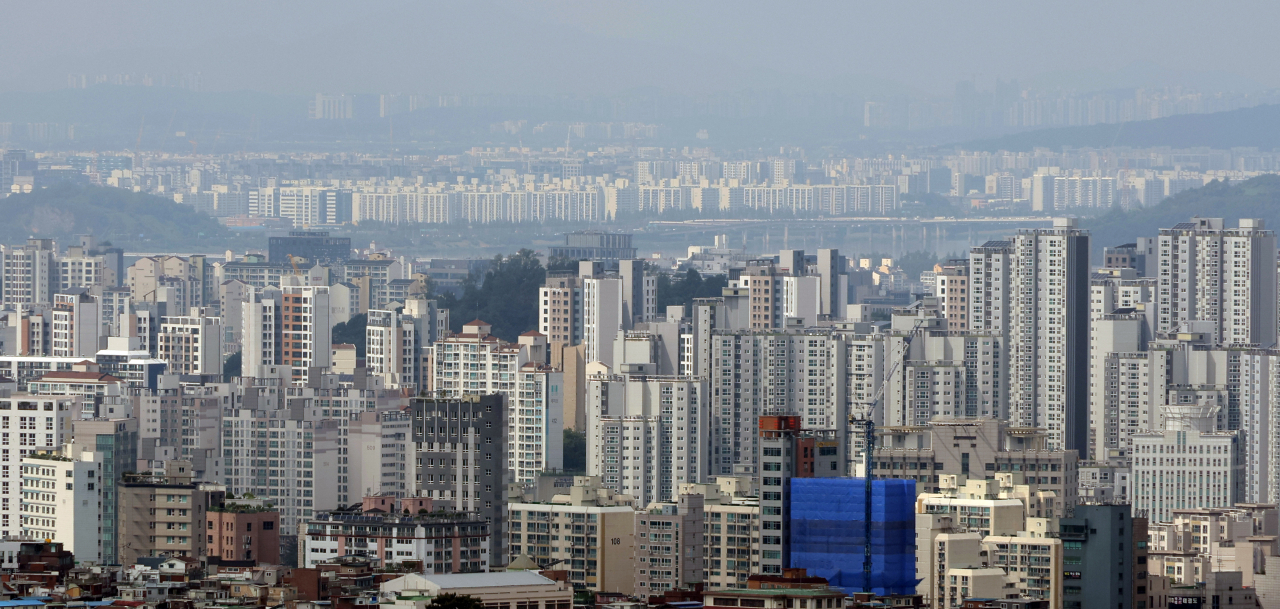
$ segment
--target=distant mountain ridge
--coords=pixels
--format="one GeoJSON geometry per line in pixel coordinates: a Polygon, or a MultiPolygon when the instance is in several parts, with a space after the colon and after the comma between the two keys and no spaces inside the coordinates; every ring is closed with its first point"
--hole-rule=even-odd
{"type": "Polygon", "coordinates": [[[1280,230],[1280,175],[1264,175],[1242,182],[1233,183],[1214,181],[1201,188],[1181,192],[1154,206],[1126,212],[1117,209],[1103,216],[1081,221],[1081,227],[1090,230],[1094,250],[1133,242],[1136,237],[1156,237],[1162,228],[1168,228],[1196,216],[1224,218],[1226,227],[1235,227],[1240,218],[1259,218],[1264,220],[1266,229],[1280,230]]]}
{"type": "Polygon", "coordinates": [[[1082,148],[1128,147],[1167,147],[1180,148],[1207,147],[1219,149],[1254,147],[1265,150],[1280,148],[1280,105],[1269,104],[1231,111],[1205,114],[1188,114],[1143,121],[1035,130],[989,139],[971,141],[954,145],[964,150],[1026,152],[1038,147],[1057,151],[1064,147],[1082,148]]]}
{"type": "Polygon", "coordinates": [[[57,239],[60,245],[66,244],[76,234],[93,234],[101,241],[110,241],[115,245],[128,249],[189,251],[218,251],[232,244],[237,235],[208,216],[166,198],[115,188],[58,184],[23,194],[16,194],[0,200],[0,243],[20,244],[30,237],[57,239]]]}

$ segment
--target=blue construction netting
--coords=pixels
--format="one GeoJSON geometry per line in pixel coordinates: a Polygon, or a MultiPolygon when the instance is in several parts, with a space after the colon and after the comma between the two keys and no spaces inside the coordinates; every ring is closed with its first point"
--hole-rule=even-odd
{"type": "MultiPolygon", "coordinates": [[[[856,478],[791,478],[790,483],[790,567],[805,568],[810,575],[827,578],[832,585],[849,593],[864,591],[865,511],[865,480],[856,478]]],[[[871,591],[877,595],[896,594],[914,594],[918,582],[915,571],[914,522],[915,480],[874,480],[872,490],[872,519],[871,534],[872,558],[871,591]]]]}

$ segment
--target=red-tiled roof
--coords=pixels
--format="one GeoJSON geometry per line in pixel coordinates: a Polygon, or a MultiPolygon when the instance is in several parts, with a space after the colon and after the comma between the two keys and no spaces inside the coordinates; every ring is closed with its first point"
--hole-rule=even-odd
{"type": "Polygon", "coordinates": [[[521,334],[520,336],[540,337],[544,337],[545,335],[537,331],[532,331],[532,330],[521,334]]]}
{"type": "Polygon", "coordinates": [[[482,320],[477,318],[471,322],[466,323],[463,327],[472,326],[476,326],[481,325],[490,326],[492,325],[482,320]]]}

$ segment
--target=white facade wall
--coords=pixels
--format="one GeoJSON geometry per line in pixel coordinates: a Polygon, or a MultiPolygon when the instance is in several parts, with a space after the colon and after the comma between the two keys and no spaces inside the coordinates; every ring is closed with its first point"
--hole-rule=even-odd
{"type": "Polygon", "coordinates": [[[95,459],[95,453],[81,453],[77,459],[62,457],[28,457],[21,460],[22,497],[20,509],[22,533],[29,537],[63,543],[65,549],[75,554],[77,561],[100,563],[102,558],[101,526],[102,506],[102,464],[95,459]]]}

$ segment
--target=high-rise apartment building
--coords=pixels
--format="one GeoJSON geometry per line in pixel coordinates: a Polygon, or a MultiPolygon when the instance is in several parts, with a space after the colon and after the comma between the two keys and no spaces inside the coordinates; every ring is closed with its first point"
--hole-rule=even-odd
{"type": "Polygon", "coordinates": [[[75,288],[95,289],[95,291],[115,286],[117,281],[115,275],[116,271],[110,267],[106,257],[99,255],[92,255],[87,253],[84,247],[77,246],[68,248],[67,256],[57,258],[57,291],[65,291],[75,288]]]}
{"type": "Polygon", "coordinates": [[[1083,505],[1077,507],[1073,516],[1059,521],[1059,537],[1063,542],[1063,609],[1083,609],[1087,607],[1144,607],[1148,597],[1148,587],[1154,584],[1148,577],[1148,548],[1147,519],[1133,518],[1129,505],[1083,505]]]}
{"type": "Polygon", "coordinates": [[[1237,229],[1225,229],[1221,218],[1196,218],[1161,231],[1158,241],[1157,331],[1175,332],[1189,325],[1191,331],[1210,332],[1215,344],[1255,345],[1266,348],[1274,346],[1277,339],[1277,282],[1276,237],[1273,231],[1265,230],[1263,220],[1242,218],[1237,229]]]}
{"type": "Polygon", "coordinates": [[[84,288],[71,288],[65,293],[55,294],[51,315],[52,319],[51,332],[51,355],[55,357],[78,357],[91,358],[99,351],[99,339],[102,334],[99,301],[84,288]]]}
{"type": "Polygon", "coordinates": [[[562,464],[563,412],[563,372],[546,365],[547,351],[545,336],[534,333],[521,336],[518,343],[508,343],[489,333],[491,326],[479,319],[464,325],[462,331],[437,342],[431,348],[431,387],[439,397],[457,398],[467,395],[501,394],[505,399],[509,422],[507,442],[508,466],[514,473],[514,482],[531,483],[540,471],[561,469],[562,464]]]}
{"type": "Polygon", "coordinates": [[[36,451],[22,459],[20,467],[22,484],[20,512],[22,531],[25,536],[59,542],[82,561],[100,563],[103,557],[102,520],[103,473],[100,462],[94,453],[81,453],[71,456],[68,451],[36,451]]]}
{"type": "Polygon", "coordinates": [[[9,437],[10,446],[0,448],[0,536],[15,535],[21,530],[21,500],[22,496],[21,459],[37,451],[56,451],[67,442],[71,419],[78,415],[80,397],[64,395],[35,395],[23,393],[0,394],[0,446],[9,437]]]}
{"type": "Polygon", "coordinates": [[[138,418],[109,418],[105,417],[90,420],[82,419],[73,421],[73,454],[94,453],[96,462],[100,464],[99,481],[101,488],[101,520],[99,524],[99,535],[101,539],[101,557],[104,564],[119,564],[119,485],[122,473],[136,469],[138,437],[138,418]]]}
{"type": "Polygon", "coordinates": [[[550,345],[576,345],[583,341],[583,281],[581,275],[549,272],[544,285],[539,291],[539,302],[538,331],[547,337],[550,345]]]}
{"type": "Polygon", "coordinates": [[[711,336],[709,376],[715,393],[711,398],[710,434],[711,475],[756,475],[759,436],[756,432],[758,417],[767,414],[794,414],[803,416],[807,428],[841,430],[849,408],[845,399],[847,378],[841,378],[839,362],[843,360],[844,342],[832,339],[832,333],[816,331],[763,331],[741,332],[715,330],[711,336]]]}
{"type": "Polygon", "coordinates": [[[805,430],[801,428],[801,416],[761,416],[759,420],[759,466],[760,510],[759,525],[761,529],[759,562],[761,574],[781,575],[784,568],[791,567],[792,480],[798,478],[837,477],[844,475],[845,464],[839,441],[834,430],[805,430]]]}
{"type": "MultiPolygon", "coordinates": [[[[317,510],[325,507],[316,505],[317,487],[342,482],[341,471],[321,472],[328,477],[322,481],[317,474],[317,453],[322,447],[316,437],[316,423],[304,412],[295,413],[263,404],[256,410],[245,405],[223,414],[220,428],[222,480],[227,491],[240,495],[247,493],[272,501],[280,514],[280,521],[285,535],[293,535],[299,523],[313,516],[317,510]]],[[[187,461],[188,471],[195,468],[187,461]]]]}
{"type": "Polygon", "coordinates": [[[935,295],[938,301],[939,310],[947,322],[947,329],[968,329],[970,326],[968,318],[970,311],[969,265],[967,260],[956,260],[944,265],[938,265],[935,269],[936,274],[935,295]]]}
{"type": "Polygon", "coordinates": [[[167,372],[171,374],[188,375],[221,375],[223,365],[222,349],[223,331],[220,317],[212,316],[209,309],[193,308],[186,316],[163,316],[157,338],[157,356],[168,363],[167,372]]]}
{"type": "Polygon", "coordinates": [[[1165,408],[1163,430],[1142,432],[1133,436],[1133,508],[1135,514],[1143,515],[1152,521],[1168,521],[1174,510],[1207,507],[1227,507],[1243,501],[1245,496],[1245,456],[1239,441],[1239,432],[1214,431],[1221,400],[1219,395],[1211,395],[1211,402],[1191,391],[1174,391],[1169,398],[1170,402],[1165,408]]]}
{"type": "Polygon", "coordinates": [[[382,377],[387,388],[427,389],[428,375],[423,365],[427,347],[443,336],[448,327],[448,309],[439,309],[435,300],[407,299],[398,310],[371,309],[367,315],[366,336],[366,366],[370,374],[382,377]]]}
{"type": "Polygon", "coordinates": [[[1088,385],[1077,380],[1087,378],[1089,359],[1089,311],[1090,279],[1088,234],[1076,228],[1075,219],[1055,219],[1053,228],[1023,230],[1006,242],[989,242],[971,252],[970,328],[993,331],[1006,337],[1010,418],[1020,426],[1046,428],[1051,448],[1085,450],[1088,444],[1088,385]]]}
{"type": "Polygon", "coordinates": [[[476,395],[453,398],[420,397],[412,401],[414,462],[412,464],[415,494],[429,498],[435,507],[461,512],[474,512],[489,523],[491,532],[489,554],[491,565],[506,565],[509,559],[506,549],[507,483],[513,481],[508,466],[508,412],[501,394],[476,395]]]}
{"type": "Polygon", "coordinates": [[[588,443],[587,474],[600,477],[604,486],[636,498],[638,505],[675,500],[675,494],[681,484],[707,482],[709,473],[709,448],[706,439],[710,432],[709,386],[706,380],[684,377],[632,374],[592,375],[587,382],[587,427],[588,443]]]}
{"type": "Polygon", "coordinates": [[[329,297],[329,288],[325,286],[286,286],[282,288],[267,288],[256,290],[242,308],[243,336],[243,368],[246,374],[254,374],[256,367],[281,365],[292,367],[294,378],[303,378],[308,368],[328,368],[331,362],[332,348],[329,297]]]}
{"type": "Polygon", "coordinates": [[[4,294],[1,302],[7,308],[17,308],[38,304],[49,304],[58,285],[57,281],[56,244],[52,239],[39,239],[31,238],[24,246],[0,248],[0,257],[3,261],[0,271],[4,294]]]}
{"type": "Polygon", "coordinates": [[[886,335],[885,353],[896,360],[887,363],[886,368],[894,368],[888,381],[879,420],[881,424],[895,426],[922,425],[935,418],[1007,418],[1009,377],[1004,358],[1006,338],[992,331],[958,328],[926,307],[913,305],[894,312],[890,332],[886,335]]]}
{"type": "Polygon", "coordinates": [[[176,311],[186,311],[192,306],[203,306],[204,300],[205,278],[205,265],[204,256],[193,256],[186,258],[175,256],[157,256],[138,259],[127,271],[127,285],[130,289],[133,302],[166,302],[176,311]]]}

